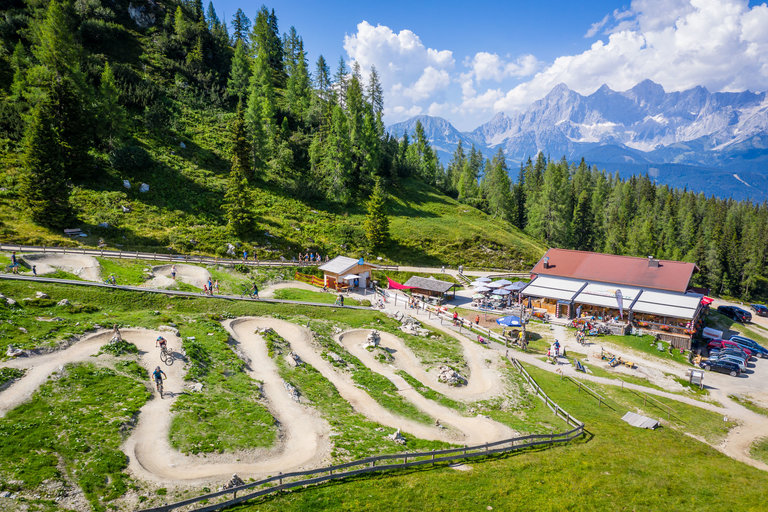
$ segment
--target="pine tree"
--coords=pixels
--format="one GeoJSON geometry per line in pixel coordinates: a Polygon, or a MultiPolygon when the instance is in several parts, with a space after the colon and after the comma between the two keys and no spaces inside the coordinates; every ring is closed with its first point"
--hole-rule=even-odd
{"type": "Polygon", "coordinates": [[[317,59],[314,77],[314,86],[318,92],[320,99],[326,102],[330,100],[331,83],[330,76],[330,71],[327,62],[321,54],[317,59]]]}
{"type": "Polygon", "coordinates": [[[383,248],[389,239],[389,220],[386,207],[386,195],[380,181],[377,180],[366,206],[367,212],[365,225],[366,235],[370,249],[373,251],[383,248]]]}
{"type": "Polygon", "coordinates": [[[242,40],[237,40],[231,65],[231,69],[227,87],[229,96],[235,98],[241,101],[246,99],[251,75],[251,62],[245,42],[242,40]]]}
{"type": "Polygon", "coordinates": [[[249,167],[248,144],[245,138],[245,126],[242,108],[239,104],[237,114],[232,129],[232,164],[226,192],[224,208],[229,228],[233,230],[237,235],[242,236],[252,231],[254,218],[252,213],[248,182],[248,177],[252,172],[249,167]]]}
{"type": "Polygon", "coordinates": [[[342,57],[340,57],[337,68],[333,78],[334,85],[338,101],[340,105],[344,106],[346,102],[347,84],[349,79],[348,76],[349,72],[346,66],[346,63],[342,57]]]}
{"type": "Polygon", "coordinates": [[[457,187],[458,191],[458,201],[471,204],[476,204],[480,194],[478,183],[478,178],[480,174],[483,162],[482,155],[473,145],[470,150],[468,159],[465,161],[457,187]]]}
{"type": "Polygon", "coordinates": [[[209,31],[213,32],[220,25],[220,21],[217,15],[212,1],[209,1],[205,18],[206,20],[209,31]]]}
{"type": "Polygon", "coordinates": [[[446,188],[448,192],[454,195],[458,193],[458,186],[460,178],[466,162],[466,157],[461,139],[459,141],[447,168],[446,188]]]}
{"type": "Polygon", "coordinates": [[[372,65],[371,67],[367,92],[368,99],[373,109],[374,115],[381,116],[383,113],[384,106],[383,95],[383,90],[376,67],[372,65]]]}
{"type": "Polygon", "coordinates": [[[285,95],[288,107],[291,112],[297,119],[302,120],[304,119],[310,106],[311,96],[310,82],[306,58],[301,38],[295,44],[296,47],[295,62],[293,62],[291,72],[288,78],[285,95]]]}
{"type": "Polygon", "coordinates": [[[274,89],[284,89],[286,81],[286,75],[284,67],[283,49],[277,26],[277,19],[273,10],[271,14],[265,5],[258,10],[251,37],[251,41],[257,56],[257,61],[261,62],[264,68],[265,76],[269,78],[269,84],[274,89]]]}
{"type": "Polygon", "coordinates": [[[254,179],[253,169],[251,167],[251,148],[247,136],[243,109],[241,103],[239,103],[236,112],[236,116],[232,128],[232,139],[233,143],[232,150],[232,166],[241,170],[244,176],[251,181],[254,179]]]}
{"type": "Polygon", "coordinates": [[[101,123],[100,133],[102,134],[103,140],[110,141],[112,145],[118,142],[122,139],[125,129],[126,115],[122,106],[119,102],[119,95],[112,70],[107,61],[102,72],[99,91],[100,114],[99,119],[101,123]]]}
{"type": "Polygon", "coordinates": [[[593,235],[593,227],[594,221],[591,209],[591,199],[586,189],[582,190],[579,196],[571,223],[572,242],[571,245],[573,249],[588,251],[592,251],[593,235]]]}
{"type": "Polygon", "coordinates": [[[32,218],[37,224],[57,228],[64,228],[72,216],[69,204],[69,190],[67,185],[65,163],[69,153],[66,143],[61,139],[61,124],[63,120],[57,117],[55,109],[49,102],[41,102],[33,109],[23,144],[24,152],[22,161],[24,170],[21,179],[21,194],[31,213],[32,218]]]}
{"type": "Polygon", "coordinates": [[[488,172],[483,181],[483,187],[488,203],[488,211],[492,216],[504,219],[509,219],[512,199],[511,194],[511,184],[508,173],[508,170],[502,148],[500,147],[490,164],[488,172]]]}
{"type": "Polygon", "coordinates": [[[251,23],[250,21],[241,8],[238,8],[232,20],[233,38],[233,42],[235,46],[238,42],[242,42],[246,48],[249,46],[249,36],[251,29],[251,23]]]}

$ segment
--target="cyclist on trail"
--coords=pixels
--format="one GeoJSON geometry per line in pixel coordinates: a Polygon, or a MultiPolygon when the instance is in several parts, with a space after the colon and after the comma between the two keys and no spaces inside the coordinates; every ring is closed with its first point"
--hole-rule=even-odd
{"type": "Polygon", "coordinates": [[[162,384],[162,381],[164,378],[167,379],[167,376],[158,365],[154,371],[153,370],[152,376],[155,382],[156,386],[159,392],[159,389],[162,384]]]}
{"type": "Polygon", "coordinates": [[[161,336],[158,336],[157,340],[156,341],[156,346],[160,346],[161,352],[164,352],[167,348],[167,340],[161,336]]]}
{"type": "Polygon", "coordinates": [[[259,297],[259,291],[256,283],[254,282],[252,287],[251,294],[252,297],[258,299],[259,297]]]}

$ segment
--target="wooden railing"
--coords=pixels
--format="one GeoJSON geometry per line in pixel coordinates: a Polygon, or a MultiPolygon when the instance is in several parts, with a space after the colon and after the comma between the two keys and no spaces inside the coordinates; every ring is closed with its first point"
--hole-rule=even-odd
{"type": "Polygon", "coordinates": [[[296,272],[294,278],[295,280],[309,284],[315,286],[322,288],[325,284],[324,280],[316,276],[312,275],[304,274],[296,272]]]}

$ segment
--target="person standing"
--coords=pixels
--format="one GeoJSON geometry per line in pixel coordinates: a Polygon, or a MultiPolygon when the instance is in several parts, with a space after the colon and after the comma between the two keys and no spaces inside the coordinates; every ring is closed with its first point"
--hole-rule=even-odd
{"type": "Polygon", "coordinates": [[[37,277],[36,265],[32,265],[32,270],[33,276],[37,277]]]}
{"type": "Polygon", "coordinates": [[[177,269],[175,263],[173,266],[172,264],[171,271],[172,279],[176,280],[177,269]]]}

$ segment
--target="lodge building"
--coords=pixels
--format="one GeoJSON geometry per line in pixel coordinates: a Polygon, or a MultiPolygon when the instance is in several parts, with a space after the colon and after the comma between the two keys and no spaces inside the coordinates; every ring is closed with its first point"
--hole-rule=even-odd
{"type": "Polygon", "coordinates": [[[608,323],[614,332],[627,333],[634,328],[653,334],[679,348],[690,349],[692,337],[701,326],[702,296],[689,290],[691,277],[699,268],[693,263],[614,255],[553,248],[548,251],[531,270],[531,281],[520,293],[536,312],[545,313],[561,318],[582,320],[586,319],[608,323]]]}

